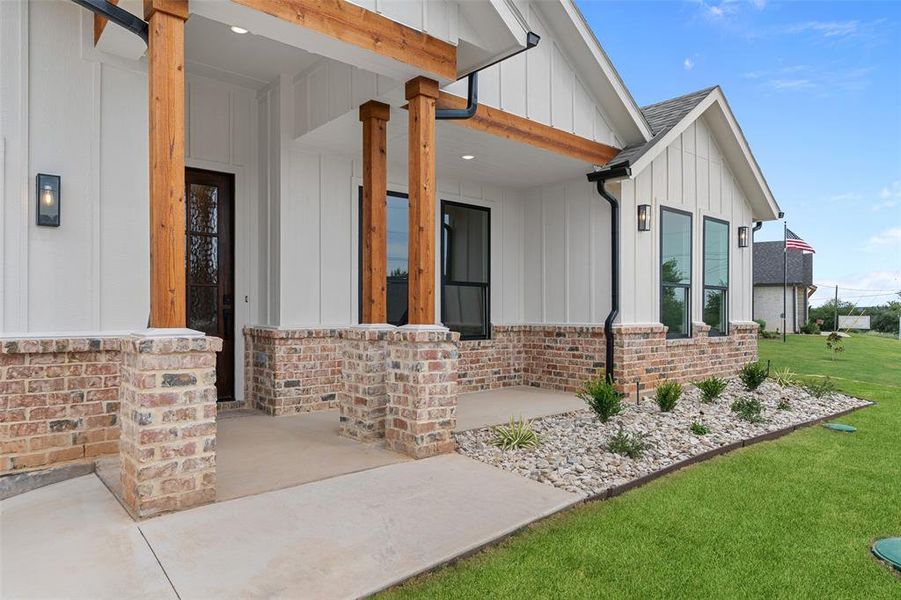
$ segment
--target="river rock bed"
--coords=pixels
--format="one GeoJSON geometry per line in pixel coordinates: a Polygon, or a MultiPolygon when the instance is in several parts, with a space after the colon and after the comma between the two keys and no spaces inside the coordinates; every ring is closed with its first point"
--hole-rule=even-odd
{"type": "Polygon", "coordinates": [[[768,379],[754,392],[748,392],[738,378],[730,380],[722,396],[710,404],[700,403],[700,391],[692,385],[683,386],[684,392],[673,412],[661,413],[652,396],[644,397],[636,404],[634,397],[623,399],[623,412],[602,424],[589,409],[534,419],[531,427],[540,436],[541,444],[534,449],[502,450],[492,445],[492,426],[456,433],[459,453],[534,480],[582,495],[592,496],[716,448],[869,404],[865,401],[838,393],[815,398],[800,387],[782,388],[768,379]],[[644,434],[647,448],[642,457],[636,460],[610,452],[607,448],[609,438],[621,428],[627,432],[644,434]],[[750,423],[739,418],[730,408],[735,399],[751,395],[761,401],[763,422],[750,423]],[[696,435],[689,430],[693,421],[699,421],[711,429],[707,435],[696,435]],[[789,401],[790,410],[781,410],[777,407],[782,399],[789,401]]]}

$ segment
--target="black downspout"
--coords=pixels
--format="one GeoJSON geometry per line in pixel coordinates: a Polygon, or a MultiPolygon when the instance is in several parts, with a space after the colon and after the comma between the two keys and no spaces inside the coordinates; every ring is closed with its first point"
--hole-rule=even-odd
{"type": "Polygon", "coordinates": [[[620,259],[619,240],[620,232],[619,201],[607,191],[605,185],[608,180],[630,176],[631,172],[629,166],[624,166],[608,170],[595,172],[588,175],[589,181],[596,182],[598,193],[609,203],[611,210],[611,309],[605,320],[604,328],[606,352],[605,357],[605,378],[609,381],[613,381],[614,363],[614,348],[613,323],[619,313],[620,304],[619,300],[620,284],[620,259]]]}
{"type": "Polygon", "coordinates": [[[472,118],[476,114],[478,107],[478,72],[501,62],[528,50],[538,45],[541,37],[531,31],[527,32],[526,46],[507,56],[503,57],[468,74],[468,82],[467,105],[465,109],[447,108],[436,109],[435,120],[463,120],[472,118]]]}
{"type": "Polygon", "coordinates": [[[751,300],[752,316],[752,320],[754,320],[755,302],[755,293],[753,281],[753,259],[754,237],[754,233],[761,229],[763,225],[763,221],[756,221],[752,229],[751,239],[752,257],[752,296],[751,300]]]}

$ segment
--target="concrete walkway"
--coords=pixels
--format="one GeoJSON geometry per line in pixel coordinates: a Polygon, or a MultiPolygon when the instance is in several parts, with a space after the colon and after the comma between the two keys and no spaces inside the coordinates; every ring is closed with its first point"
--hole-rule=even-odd
{"type": "Polygon", "coordinates": [[[537,417],[569,412],[586,408],[585,402],[577,398],[575,394],[526,386],[522,386],[462,394],[458,398],[456,432],[492,425],[507,423],[512,418],[532,419],[537,417]]]}
{"type": "Polygon", "coordinates": [[[133,524],[96,476],[88,476],[58,484],[0,502],[0,529],[1,539],[0,595],[4,598],[167,598],[177,593],[182,600],[216,598],[350,598],[368,595],[505,535],[533,521],[581,501],[580,497],[494,468],[453,453],[425,460],[400,463],[208,506],[133,524]]]}

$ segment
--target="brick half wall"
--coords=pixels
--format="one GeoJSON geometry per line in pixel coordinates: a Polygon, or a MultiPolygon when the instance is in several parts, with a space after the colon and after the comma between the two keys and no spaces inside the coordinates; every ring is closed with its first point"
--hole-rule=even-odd
{"type": "Polygon", "coordinates": [[[120,338],[50,338],[44,339],[13,339],[0,342],[0,474],[47,467],[65,462],[82,460],[119,452],[119,420],[120,338]]]}

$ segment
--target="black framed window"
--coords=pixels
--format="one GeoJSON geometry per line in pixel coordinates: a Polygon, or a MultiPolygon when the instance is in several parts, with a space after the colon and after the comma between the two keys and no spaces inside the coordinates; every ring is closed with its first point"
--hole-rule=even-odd
{"type": "Polygon", "coordinates": [[[668,327],[667,338],[678,338],[690,336],[692,261],[692,215],[687,212],[669,208],[661,207],[660,225],[661,273],[660,277],[661,293],[660,320],[662,324],[668,327]]]}
{"type": "MultiPolygon", "coordinates": [[[[408,195],[389,191],[387,195],[387,280],[386,284],[387,318],[388,323],[398,326],[408,324],[408,243],[409,235],[408,206],[408,195]]],[[[358,216],[360,214],[358,236],[359,241],[358,264],[359,279],[358,292],[358,320],[362,323],[362,252],[363,248],[362,187],[359,193],[358,216]]]]}
{"type": "Polygon", "coordinates": [[[705,216],[703,234],[703,321],[711,327],[710,335],[726,335],[728,331],[728,310],[729,264],[729,222],[705,216]]]}
{"type": "Polygon", "coordinates": [[[441,306],[442,321],[447,328],[461,333],[461,339],[488,339],[490,332],[489,304],[490,300],[490,209],[447,201],[441,201],[441,279],[442,283],[441,306]]]}

